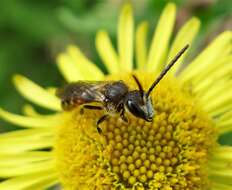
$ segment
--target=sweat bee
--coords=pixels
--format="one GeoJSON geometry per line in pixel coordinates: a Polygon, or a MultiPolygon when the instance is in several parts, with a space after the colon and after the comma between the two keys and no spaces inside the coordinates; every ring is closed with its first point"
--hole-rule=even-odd
{"type": "Polygon", "coordinates": [[[129,90],[129,87],[122,80],[116,81],[80,81],[68,84],[62,88],[57,90],[56,95],[61,99],[61,103],[63,110],[71,110],[79,106],[82,106],[82,109],[105,110],[106,114],[100,117],[97,122],[97,129],[100,134],[101,130],[99,124],[103,122],[106,118],[113,114],[119,114],[122,120],[126,122],[128,121],[125,115],[126,107],[129,112],[135,116],[143,119],[149,122],[152,122],[154,114],[154,110],[152,101],[150,95],[154,88],[166,74],[188,48],[190,45],[186,45],[183,49],[181,49],[178,53],[163,70],[150,87],[148,91],[144,91],[142,86],[138,79],[135,75],[132,75],[138,87],[138,90],[129,90]],[[91,103],[99,103],[99,106],[91,105],[91,103]]]}

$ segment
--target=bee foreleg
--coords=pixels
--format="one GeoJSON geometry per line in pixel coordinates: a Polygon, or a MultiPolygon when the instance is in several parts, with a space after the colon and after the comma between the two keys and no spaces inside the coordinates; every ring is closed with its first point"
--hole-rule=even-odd
{"type": "Polygon", "coordinates": [[[109,115],[103,115],[102,118],[101,116],[97,122],[97,129],[99,133],[102,133],[102,131],[100,127],[99,126],[102,122],[106,120],[109,115]]]}
{"type": "Polygon", "coordinates": [[[125,110],[123,106],[121,109],[121,111],[120,116],[123,121],[127,123],[128,123],[128,120],[126,116],[125,115],[125,110]]]}

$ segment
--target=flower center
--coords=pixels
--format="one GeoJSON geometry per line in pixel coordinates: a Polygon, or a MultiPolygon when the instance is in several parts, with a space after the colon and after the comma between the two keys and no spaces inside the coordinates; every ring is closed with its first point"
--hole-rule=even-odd
{"type": "MultiPolygon", "coordinates": [[[[152,97],[155,114],[153,122],[147,122],[128,113],[125,113],[129,120],[128,124],[124,122],[117,116],[113,116],[101,124],[102,134],[98,133],[96,127],[97,120],[104,112],[92,110],[86,110],[82,116],[78,108],[69,114],[70,118],[67,122],[67,126],[62,126],[59,132],[55,151],[57,160],[57,165],[63,186],[68,189],[123,189],[136,187],[146,189],[207,189],[208,183],[206,169],[207,160],[211,150],[216,143],[216,134],[214,130],[212,121],[208,118],[207,114],[200,110],[192,96],[183,90],[174,79],[165,79],[155,88],[152,97]]],[[[146,90],[154,80],[154,76],[143,72],[138,75],[141,82],[146,90]]],[[[129,74],[120,78],[133,89],[137,89],[136,85],[129,74]]],[[[110,76],[109,79],[114,80],[119,80],[114,76],[110,76]]]]}

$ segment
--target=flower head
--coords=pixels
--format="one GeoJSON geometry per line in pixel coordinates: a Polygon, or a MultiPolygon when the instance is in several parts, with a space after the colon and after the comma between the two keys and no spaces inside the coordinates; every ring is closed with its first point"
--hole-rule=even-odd
{"type": "MultiPolygon", "coordinates": [[[[58,112],[51,115],[42,115],[38,113],[30,106],[25,106],[24,110],[25,116],[15,115],[0,108],[0,116],[4,119],[25,129],[10,132],[0,135],[0,177],[4,179],[0,184],[0,190],[4,189],[44,189],[60,182],[64,189],[162,189],[166,190],[177,189],[231,189],[232,168],[230,168],[232,148],[222,146],[217,143],[218,136],[232,130],[231,110],[232,106],[231,84],[231,68],[232,32],[228,31],[221,34],[204,50],[183,69],[181,64],[185,61],[186,53],[181,57],[178,62],[155,88],[151,95],[155,112],[153,122],[147,122],[126,112],[128,123],[123,122],[119,116],[110,117],[100,125],[102,133],[98,133],[96,126],[97,119],[105,113],[101,110],[85,110],[81,114],[81,107],[76,107],[69,111],[61,111],[60,101],[54,94],[54,89],[45,90],[25,77],[17,75],[13,78],[14,83],[19,92],[30,101],[44,107],[58,112]]],[[[110,41],[108,34],[103,30],[97,33],[96,40],[96,48],[110,74],[105,75],[75,46],[69,46],[66,52],[58,56],[58,67],[65,78],[69,83],[81,80],[95,81],[104,80],[102,81],[122,80],[131,89],[137,89],[136,83],[130,75],[135,74],[139,79],[144,89],[148,89],[167,63],[187,44],[191,45],[200,25],[198,18],[192,18],[181,28],[170,47],[169,46],[175,20],[176,9],[174,4],[168,4],[165,8],[157,25],[149,50],[146,43],[148,23],[142,22],[137,28],[135,34],[135,48],[136,70],[133,70],[134,46],[134,25],[131,4],[124,4],[119,18],[118,33],[118,54],[115,50],[110,41]]]]}

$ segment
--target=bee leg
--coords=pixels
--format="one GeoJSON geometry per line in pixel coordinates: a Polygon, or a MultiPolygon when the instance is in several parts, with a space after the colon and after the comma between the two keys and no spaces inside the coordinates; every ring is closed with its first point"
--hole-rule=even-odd
{"type": "Polygon", "coordinates": [[[123,107],[122,110],[120,114],[121,119],[125,122],[128,123],[128,120],[126,116],[125,115],[125,109],[123,107]]]}
{"type": "Polygon", "coordinates": [[[102,110],[103,108],[99,106],[85,105],[84,104],[83,108],[88,109],[98,110],[102,110]]]}
{"type": "Polygon", "coordinates": [[[84,105],[80,110],[80,114],[84,114],[84,109],[98,110],[102,110],[103,108],[99,106],[88,105],[84,105]]]}
{"type": "Polygon", "coordinates": [[[83,115],[84,113],[84,108],[82,106],[80,109],[80,114],[83,115]]]}
{"type": "Polygon", "coordinates": [[[98,133],[100,133],[101,135],[102,131],[102,130],[99,126],[102,122],[106,120],[109,115],[103,115],[102,118],[101,116],[97,122],[97,127],[98,133]]]}

